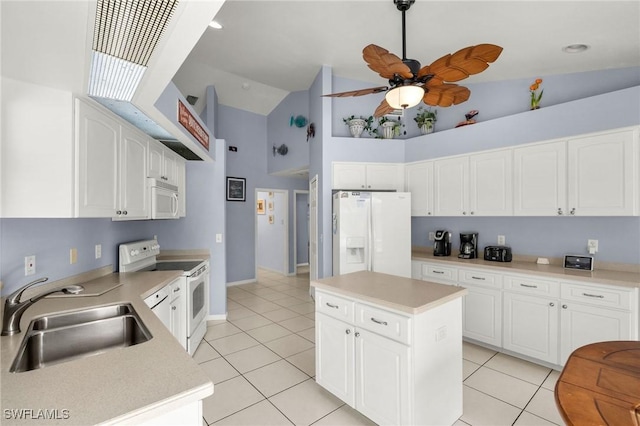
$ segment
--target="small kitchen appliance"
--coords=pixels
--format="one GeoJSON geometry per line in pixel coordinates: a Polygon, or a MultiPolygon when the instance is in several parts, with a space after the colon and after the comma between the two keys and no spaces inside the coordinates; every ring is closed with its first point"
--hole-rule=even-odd
{"type": "Polygon", "coordinates": [[[582,255],[565,255],[564,260],[563,267],[567,269],[572,269],[592,271],[594,268],[594,256],[582,255]]]}
{"type": "Polygon", "coordinates": [[[451,232],[444,230],[436,230],[434,238],[434,250],[433,252],[434,256],[451,256],[451,232]]]}
{"type": "Polygon", "coordinates": [[[459,258],[468,259],[473,259],[477,258],[477,249],[478,233],[474,232],[464,232],[460,234],[460,252],[458,255],[459,258]]]}
{"type": "MultiPolygon", "coordinates": [[[[160,246],[156,239],[131,242],[119,245],[119,272],[152,271],[165,271],[172,270],[181,271],[180,284],[176,289],[185,289],[182,299],[185,303],[186,321],[186,342],[180,342],[190,355],[194,353],[206,332],[206,320],[209,309],[209,262],[200,259],[164,260],[156,260],[160,252],[160,246]]],[[[161,304],[155,304],[150,307],[163,322],[169,308],[168,298],[165,303],[166,307],[161,304]]]]}
{"type": "Polygon", "coordinates": [[[486,246],[484,249],[484,260],[488,261],[507,262],[512,262],[512,252],[510,247],[506,246],[486,246]]]}

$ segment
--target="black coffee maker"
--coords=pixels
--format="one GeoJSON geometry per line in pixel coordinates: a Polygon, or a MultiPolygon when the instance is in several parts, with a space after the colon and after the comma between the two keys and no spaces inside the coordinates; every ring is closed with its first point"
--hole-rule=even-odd
{"type": "Polygon", "coordinates": [[[478,237],[478,233],[474,232],[464,232],[460,234],[460,252],[458,255],[459,258],[468,259],[474,259],[478,257],[478,251],[477,247],[478,237]]]}
{"type": "Polygon", "coordinates": [[[444,230],[438,230],[435,232],[434,243],[434,256],[451,256],[451,232],[444,230]]]}

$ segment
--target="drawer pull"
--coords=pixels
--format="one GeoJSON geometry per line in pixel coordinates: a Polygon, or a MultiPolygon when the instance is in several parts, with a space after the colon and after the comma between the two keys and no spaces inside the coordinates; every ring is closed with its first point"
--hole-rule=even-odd
{"type": "Polygon", "coordinates": [[[483,277],[472,276],[471,278],[475,280],[485,280],[485,278],[483,277]]]}
{"type": "Polygon", "coordinates": [[[385,321],[378,320],[373,317],[371,317],[371,321],[376,322],[374,323],[380,324],[386,326],[389,324],[385,321]]]}
{"type": "Polygon", "coordinates": [[[351,332],[351,330],[350,329],[346,329],[345,332],[348,336],[351,332]]]}
{"type": "Polygon", "coordinates": [[[586,293],[582,293],[583,295],[583,296],[595,298],[604,298],[604,296],[603,295],[599,295],[586,293]]]}
{"type": "Polygon", "coordinates": [[[328,302],[326,302],[326,304],[328,307],[337,309],[340,307],[337,305],[335,305],[328,302]]]}
{"type": "Polygon", "coordinates": [[[433,273],[438,274],[443,274],[446,272],[442,271],[433,270],[433,273]]]}
{"type": "Polygon", "coordinates": [[[531,288],[538,288],[537,285],[530,285],[522,283],[520,283],[521,288],[522,287],[531,288]]]}

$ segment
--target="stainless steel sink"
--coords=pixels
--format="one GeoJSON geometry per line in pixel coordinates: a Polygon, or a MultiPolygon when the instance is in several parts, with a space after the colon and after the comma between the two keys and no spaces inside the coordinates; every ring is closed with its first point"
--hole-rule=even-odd
{"type": "Polygon", "coordinates": [[[99,354],[112,349],[127,347],[139,344],[148,341],[152,336],[130,304],[118,304],[57,315],[50,315],[32,320],[26,333],[17,356],[10,369],[11,372],[23,372],[37,369],[76,359],[99,354]]]}

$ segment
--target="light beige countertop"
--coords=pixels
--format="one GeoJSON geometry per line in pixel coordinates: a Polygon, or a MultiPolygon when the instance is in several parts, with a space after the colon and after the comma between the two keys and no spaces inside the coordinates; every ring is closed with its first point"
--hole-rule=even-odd
{"type": "Polygon", "coordinates": [[[562,280],[581,281],[587,283],[616,285],[623,287],[640,288],[640,273],[626,270],[604,269],[599,269],[596,261],[596,269],[592,271],[585,271],[566,269],[557,264],[544,265],[538,264],[533,261],[522,261],[502,262],[486,261],[482,258],[472,259],[461,259],[454,255],[450,256],[434,256],[429,251],[412,250],[412,260],[433,262],[456,267],[467,267],[492,269],[499,273],[513,273],[534,274],[562,280]]]}
{"type": "Polygon", "coordinates": [[[22,318],[21,333],[11,336],[0,337],[1,355],[1,404],[3,425],[24,424],[50,424],[81,425],[138,422],[158,414],[163,410],[170,411],[213,394],[213,384],[145,303],[143,299],[171,282],[181,274],[177,271],[110,273],[81,284],[87,289],[116,287],[98,296],[44,298],[28,308],[22,318]],[[125,348],[112,349],[104,353],[21,373],[8,372],[31,320],[43,315],[125,302],[131,304],[152,335],[149,341],[125,348]],[[33,415],[44,409],[57,411],[60,416],[66,412],[69,419],[48,420],[7,418],[7,410],[33,410],[33,415]]]}
{"type": "Polygon", "coordinates": [[[355,298],[409,314],[418,314],[463,296],[467,294],[467,290],[461,287],[457,287],[380,273],[367,271],[361,271],[312,281],[310,285],[317,289],[330,291],[337,294],[355,298]]]}

